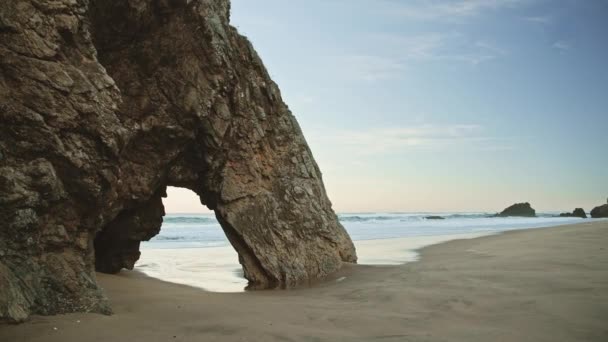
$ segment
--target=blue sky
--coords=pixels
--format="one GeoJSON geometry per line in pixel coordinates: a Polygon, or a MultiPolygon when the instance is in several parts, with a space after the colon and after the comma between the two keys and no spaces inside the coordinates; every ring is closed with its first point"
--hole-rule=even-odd
{"type": "Polygon", "coordinates": [[[252,41],[274,80],[279,84],[285,101],[298,119],[322,171],[327,190],[337,211],[436,211],[499,210],[516,201],[529,201],[539,210],[569,210],[582,205],[586,210],[605,201],[608,194],[608,1],[478,0],[399,1],[395,0],[232,0],[232,24],[252,41]]]}

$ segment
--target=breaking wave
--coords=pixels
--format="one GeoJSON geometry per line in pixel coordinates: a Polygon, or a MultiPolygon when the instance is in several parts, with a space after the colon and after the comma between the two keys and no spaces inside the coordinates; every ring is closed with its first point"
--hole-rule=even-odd
{"type": "MultiPolygon", "coordinates": [[[[338,218],[353,240],[369,240],[421,236],[431,236],[476,233],[492,233],[516,229],[538,228],[580,222],[580,218],[564,218],[556,217],[558,213],[548,212],[538,213],[538,217],[494,217],[495,213],[485,212],[456,213],[440,212],[394,213],[339,213],[338,218]],[[444,219],[431,219],[430,216],[438,216],[444,219]]],[[[194,248],[230,245],[222,229],[213,214],[169,214],[164,217],[164,221],[160,233],[150,241],[143,244],[143,248],[194,248]]]]}

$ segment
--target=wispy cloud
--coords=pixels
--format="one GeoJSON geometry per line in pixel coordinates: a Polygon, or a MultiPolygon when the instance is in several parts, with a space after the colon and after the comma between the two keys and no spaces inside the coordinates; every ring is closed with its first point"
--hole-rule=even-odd
{"type": "Polygon", "coordinates": [[[366,40],[375,42],[377,46],[374,50],[379,53],[385,53],[391,57],[369,56],[347,56],[339,63],[341,68],[347,67],[353,69],[353,74],[362,79],[373,81],[397,77],[413,62],[448,62],[476,65],[492,60],[507,54],[506,50],[494,44],[484,41],[474,41],[459,33],[427,33],[416,35],[383,34],[367,34],[366,40]]]}
{"type": "Polygon", "coordinates": [[[524,0],[422,0],[402,2],[388,0],[383,3],[390,5],[392,13],[409,19],[424,20],[451,20],[479,15],[486,11],[497,10],[505,8],[511,8],[524,2],[524,0]]]}
{"type": "Polygon", "coordinates": [[[493,53],[497,55],[503,55],[507,54],[507,50],[492,43],[490,43],[486,41],[475,41],[475,46],[482,50],[488,51],[493,53]]]}
{"type": "Polygon", "coordinates": [[[557,41],[551,46],[561,52],[563,52],[568,50],[572,47],[571,46],[567,41],[559,40],[561,41],[557,41]]]}
{"type": "Polygon", "coordinates": [[[408,59],[425,59],[437,55],[438,51],[445,47],[447,42],[459,36],[458,34],[434,33],[426,33],[415,35],[404,35],[396,34],[382,33],[380,34],[371,34],[367,35],[366,39],[377,43],[382,47],[388,48],[392,51],[408,59]]]}
{"type": "MultiPolygon", "coordinates": [[[[419,31],[415,33],[382,32],[364,33],[358,39],[362,42],[355,52],[338,57],[334,56],[327,59],[327,64],[331,66],[330,72],[339,72],[342,78],[361,81],[374,82],[401,78],[410,70],[422,63],[462,64],[476,66],[503,57],[509,51],[487,37],[481,39],[477,33],[467,33],[464,27],[448,28],[441,25],[435,28],[439,31],[429,32],[419,31]]],[[[428,19],[459,18],[480,15],[486,11],[515,7],[521,3],[534,0],[410,0],[406,1],[390,0],[374,0],[374,8],[389,15],[395,15],[420,19],[428,19]]]]}
{"type": "Polygon", "coordinates": [[[349,56],[343,56],[336,59],[336,64],[345,74],[346,78],[357,80],[370,81],[376,81],[397,78],[402,75],[406,68],[404,64],[397,59],[385,57],[366,55],[353,55],[349,56]]]}
{"type": "Polygon", "coordinates": [[[528,17],[524,17],[521,19],[531,23],[539,24],[543,25],[547,25],[552,23],[552,18],[548,16],[532,16],[528,17]]]}
{"type": "Polygon", "coordinates": [[[450,148],[468,146],[478,150],[487,150],[508,149],[505,144],[496,144],[494,139],[483,135],[483,127],[475,124],[458,124],[446,125],[424,124],[419,125],[359,130],[349,130],[339,131],[332,134],[326,134],[310,137],[315,141],[322,141],[326,144],[348,148],[361,153],[371,153],[394,152],[418,149],[442,150],[450,148]]]}

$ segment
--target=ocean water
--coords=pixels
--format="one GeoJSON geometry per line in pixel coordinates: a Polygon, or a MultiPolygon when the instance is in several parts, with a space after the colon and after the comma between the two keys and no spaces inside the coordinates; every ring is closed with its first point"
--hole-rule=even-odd
{"type": "MultiPolygon", "coordinates": [[[[398,238],[420,236],[433,236],[478,233],[493,233],[516,229],[548,227],[557,225],[581,222],[581,218],[565,218],[555,217],[557,213],[549,212],[540,214],[534,218],[507,217],[509,218],[490,217],[493,213],[478,212],[468,213],[420,212],[418,213],[358,213],[338,214],[339,219],[354,241],[398,238]],[[426,219],[427,216],[442,216],[445,220],[434,220],[426,219]]],[[[187,248],[198,248],[228,246],[229,244],[219,224],[213,214],[168,214],[164,219],[160,233],[150,241],[142,243],[142,248],[164,249],[187,248]]]]}
{"type": "MultiPolygon", "coordinates": [[[[540,214],[534,218],[506,218],[490,217],[492,213],[476,212],[472,213],[421,212],[417,213],[344,213],[337,216],[354,241],[360,264],[397,264],[414,261],[418,258],[417,250],[426,246],[456,239],[472,238],[517,229],[530,229],[582,222],[581,218],[565,218],[555,217],[557,213],[549,212],[540,214]],[[445,220],[429,220],[426,216],[442,216],[445,220]]],[[[171,282],[184,284],[218,292],[241,292],[247,285],[247,280],[243,278],[241,267],[238,262],[238,256],[229,243],[213,214],[168,214],[164,219],[160,233],[150,241],[142,243],[141,257],[136,265],[136,269],[156,278],[171,282]]]]}

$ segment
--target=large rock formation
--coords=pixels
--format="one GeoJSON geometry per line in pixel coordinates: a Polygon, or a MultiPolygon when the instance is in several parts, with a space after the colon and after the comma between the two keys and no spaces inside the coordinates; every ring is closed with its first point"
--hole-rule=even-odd
{"type": "Polygon", "coordinates": [[[13,0],[0,2],[0,220],[0,319],[19,322],[32,314],[51,314],[78,311],[109,312],[108,304],[95,279],[95,268],[108,273],[131,268],[139,256],[139,243],[158,233],[164,212],[162,201],[167,186],[185,187],[197,193],[202,203],[213,210],[235,250],[252,287],[287,287],[319,278],[340,269],[342,262],[356,262],[354,246],[332,210],[321,179],[321,175],[297,123],[249,42],[229,25],[229,0],[82,0],[13,0]]]}
{"type": "Polygon", "coordinates": [[[517,203],[512,205],[505,209],[500,213],[495,216],[502,217],[535,217],[536,215],[535,211],[528,202],[524,203],[517,203]]]}
{"type": "Polygon", "coordinates": [[[590,214],[592,218],[607,218],[608,216],[608,203],[603,205],[594,208],[594,209],[591,210],[590,214]]]}
{"type": "Polygon", "coordinates": [[[572,217],[587,218],[587,216],[583,208],[577,208],[571,213],[562,213],[558,216],[563,217],[572,217]]]}

